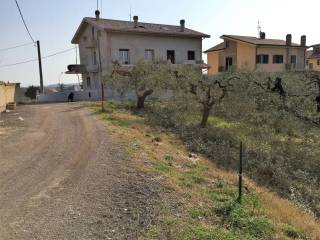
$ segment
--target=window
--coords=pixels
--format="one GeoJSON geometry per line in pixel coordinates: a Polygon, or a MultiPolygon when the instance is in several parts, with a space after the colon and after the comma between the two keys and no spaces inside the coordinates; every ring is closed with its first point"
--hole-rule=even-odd
{"type": "Polygon", "coordinates": [[[97,55],[95,51],[93,53],[93,65],[97,65],[97,55]]]}
{"type": "Polygon", "coordinates": [[[306,65],[309,65],[309,60],[306,60],[306,65]]]}
{"type": "Polygon", "coordinates": [[[188,51],[188,60],[195,60],[195,51],[188,51]]]}
{"type": "Polygon", "coordinates": [[[150,49],[146,49],[145,52],[145,60],[148,61],[154,61],[154,50],[150,49]]]}
{"type": "Polygon", "coordinates": [[[276,64],[282,64],[283,62],[283,55],[273,55],[273,63],[276,64]]]}
{"type": "Polygon", "coordinates": [[[269,62],[269,55],[261,54],[259,55],[257,55],[256,59],[256,63],[259,64],[268,64],[269,62]]]}
{"type": "Polygon", "coordinates": [[[130,63],[129,56],[129,50],[127,49],[120,49],[119,52],[119,60],[120,64],[128,64],[130,63]]]}
{"type": "Polygon", "coordinates": [[[320,65],[320,59],[317,60],[317,65],[320,65]]]}
{"type": "Polygon", "coordinates": [[[296,64],[297,61],[296,56],[297,55],[294,55],[290,56],[290,63],[292,64],[296,64]]]}
{"type": "Polygon", "coordinates": [[[226,63],[225,70],[228,71],[233,64],[233,60],[232,57],[226,57],[226,63]]]}
{"type": "Polygon", "coordinates": [[[225,40],[225,46],[227,49],[230,45],[230,42],[227,40],[225,40]]]}
{"type": "Polygon", "coordinates": [[[88,77],[86,78],[87,82],[86,80],[87,86],[89,88],[91,88],[91,81],[90,77],[88,77]]]}
{"type": "Polygon", "coordinates": [[[175,64],[175,51],[173,50],[167,50],[167,60],[170,60],[172,64],[175,64]]]}

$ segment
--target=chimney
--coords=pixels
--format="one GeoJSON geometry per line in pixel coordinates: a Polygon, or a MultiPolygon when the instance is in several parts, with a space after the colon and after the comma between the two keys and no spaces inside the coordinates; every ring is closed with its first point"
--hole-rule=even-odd
{"type": "Polygon", "coordinates": [[[306,36],[304,35],[301,36],[301,41],[300,45],[305,47],[306,45],[306,36]]]}
{"type": "Polygon", "coordinates": [[[291,46],[292,44],[292,35],[291,34],[287,34],[286,37],[286,44],[287,46],[291,46]]]}
{"type": "Polygon", "coordinates": [[[265,32],[260,32],[260,39],[265,39],[266,37],[266,36],[265,32]]]}
{"type": "Polygon", "coordinates": [[[138,26],[138,16],[134,16],[133,18],[134,22],[134,27],[137,28],[138,26]]]}
{"type": "Polygon", "coordinates": [[[99,20],[100,18],[100,11],[98,10],[95,11],[96,20],[99,20]]]}
{"type": "Polygon", "coordinates": [[[185,31],[185,20],[183,19],[181,20],[180,21],[180,31],[183,32],[185,31]]]}

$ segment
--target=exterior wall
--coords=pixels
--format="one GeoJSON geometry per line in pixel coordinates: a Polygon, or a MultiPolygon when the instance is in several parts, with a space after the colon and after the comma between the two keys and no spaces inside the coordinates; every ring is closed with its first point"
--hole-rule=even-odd
{"type": "MultiPolygon", "coordinates": [[[[282,47],[263,47],[229,40],[229,47],[224,50],[216,51],[207,53],[208,63],[210,67],[209,74],[217,74],[219,71],[219,67],[223,67],[225,70],[226,57],[233,57],[233,65],[237,67],[237,69],[246,68],[253,70],[258,69],[256,70],[267,72],[282,72],[290,69],[286,68],[290,61],[290,57],[295,54],[296,58],[296,65],[290,65],[292,71],[293,70],[300,71],[305,70],[305,48],[298,48],[290,47],[292,48],[282,47]],[[260,54],[264,54],[269,55],[269,60],[268,64],[256,64],[256,55],[260,54]],[[273,64],[273,55],[283,55],[283,64],[273,64]]],[[[315,62],[311,60],[310,63],[314,62],[313,63],[314,69],[316,71],[320,71],[320,65],[317,65],[316,60],[315,62]]]]}
{"type": "Polygon", "coordinates": [[[208,52],[207,55],[207,63],[210,67],[208,71],[208,74],[213,75],[218,74],[219,70],[219,56],[221,51],[215,51],[211,52],[208,52]]]}
{"type": "Polygon", "coordinates": [[[320,72],[320,65],[318,65],[318,59],[320,62],[320,59],[312,58],[314,59],[307,59],[308,63],[307,68],[310,70],[316,71],[320,72]],[[310,65],[312,64],[312,70],[310,66],[310,65]]]}
{"type": "Polygon", "coordinates": [[[292,55],[296,55],[297,61],[297,63],[295,67],[296,70],[305,70],[305,58],[306,50],[302,48],[290,48],[289,51],[289,59],[288,63],[290,63],[290,56],[292,55]]]}
{"type": "MultiPolygon", "coordinates": [[[[219,67],[224,67],[225,70],[226,61],[227,56],[228,57],[232,57],[233,61],[233,66],[236,66],[237,64],[237,42],[229,40],[229,45],[226,49],[222,51],[219,57],[219,67]]],[[[225,43],[226,45],[226,40],[225,43]]]]}
{"type": "Polygon", "coordinates": [[[255,45],[251,45],[238,42],[237,45],[237,67],[238,69],[245,68],[252,70],[254,70],[256,67],[256,47],[255,45]]]}
{"type": "Polygon", "coordinates": [[[14,84],[0,84],[0,112],[6,110],[6,106],[8,103],[15,102],[15,93],[16,85],[14,84]]]}
{"type": "Polygon", "coordinates": [[[154,51],[155,59],[167,60],[167,50],[175,50],[175,64],[184,64],[187,60],[188,55],[188,50],[195,51],[195,60],[202,60],[202,38],[186,38],[172,37],[154,36],[133,34],[117,33],[108,33],[110,36],[110,41],[111,61],[118,60],[119,58],[119,49],[129,49],[130,59],[130,64],[135,64],[139,61],[145,59],[145,49],[153,49],[154,51]]]}
{"type": "MultiPolygon", "coordinates": [[[[195,60],[202,60],[202,38],[192,38],[172,37],[149,35],[122,33],[118,33],[102,31],[101,30],[100,43],[102,70],[102,75],[106,74],[108,68],[112,63],[112,61],[119,60],[119,49],[129,49],[129,54],[130,64],[135,64],[139,61],[145,59],[145,49],[154,49],[155,59],[160,59],[167,60],[167,50],[175,50],[175,64],[183,64],[187,62],[189,50],[195,51],[195,60]]],[[[92,26],[88,25],[87,26],[82,35],[79,42],[80,62],[85,65],[89,73],[82,75],[84,89],[100,89],[100,78],[98,72],[98,65],[93,65],[93,56],[95,51],[96,53],[97,62],[99,62],[98,47],[92,36],[92,26]],[[91,84],[89,86],[87,80],[89,76],[91,84]],[[94,48],[87,48],[92,45],[94,48]]],[[[94,31],[96,40],[97,34],[96,28],[94,31]]]]}
{"type": "Polygon", "coordinates": [[[269,60],[268,64],[257,64],[257,70],[267,72],[282,72],[286,70],[285,65],[286,67],[287,57],[287,50],[286,48],[270,47],[257,47],[257,55],[264,54],[269,55],[269,60]],[[273,55],[283,55],[283,63],[281,64],[273,64],[273,55]]]}
{"type": "Polygon", "coordinates": [[[287,70],[285,65],[290,63],[290,56],[295,55],[296,55],[297,62],[295,68],[291,68],[291,70],[304,70],[305,68],[305,49],[297,48],[275,47],[258,47],[257,50],[257,54],[268,54],[269,56],[269,63],[267,64],[257,64],[257,69],[261,71],[272,72],[282,72],[287,70]],[[281,64],[273,64],[273,55],[283,55],[283,63],[281,64]]]}

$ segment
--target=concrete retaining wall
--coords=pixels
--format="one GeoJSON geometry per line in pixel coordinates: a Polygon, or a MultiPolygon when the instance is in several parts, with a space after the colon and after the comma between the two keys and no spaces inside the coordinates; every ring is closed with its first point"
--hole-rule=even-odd
{"type": "MultiPolygon", "coordinates": [[[[96,101],[101,100],[101,91],[99,90],[86,90],[84,91],[68,91],[53,93],[48,94],[44,95],[40,95],[37,97],[37,101],[40,102],[66,102],[68,101],[68,97],[71,92],[74,93],[74,101],[96,101]]],[[[131,100],[135,99],[135,94],[133,93],[126,94],[125,96],[120,96],[122,95],[118,93],[107,88],[104,92],[106,101],[108,99],[127,99],[131,100]]]]}
{"type": "MultiPolygon", "coordinates": [[[[45,95],[39,95],[37,98],[37,102],[42,103],[49,102],[67,102],[69,94],[72,92],[74,93],[74,101],[97,101],[101,100],[101,90],[85,90],[83,91],[67,91],[47,94],[45,95]]],[[[104,93],[105,97],[105,100],[136,100],[136,96],[134,92],[127,93],[123,95],[122,95],[116,91],[114,91],[110,89],[105,89],[104,93]]],[[[169,99],[172,95],[172,93],[168,91],[167,93],[161,95],[161,97],[156,95],[152,95],[148,98],[149,100],[162,99],[169,99]]]]}

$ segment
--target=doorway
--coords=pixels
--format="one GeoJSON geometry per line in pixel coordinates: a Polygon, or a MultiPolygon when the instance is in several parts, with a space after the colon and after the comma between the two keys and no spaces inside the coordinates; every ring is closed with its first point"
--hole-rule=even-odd
{"type": "Polygon", "coordinates": [[[233,64],[233,60],[232,57],[226,57],[226,61],[225,68],[227,72],[233,64]]]}
{"type": "Polygon", "coordinates": [[[170,60],[172,64],[175,64],[175,51],[173,50],[167,50],[167,60],[170,60]]]}

